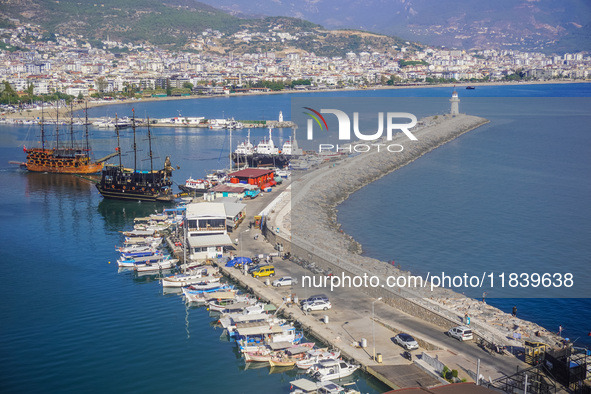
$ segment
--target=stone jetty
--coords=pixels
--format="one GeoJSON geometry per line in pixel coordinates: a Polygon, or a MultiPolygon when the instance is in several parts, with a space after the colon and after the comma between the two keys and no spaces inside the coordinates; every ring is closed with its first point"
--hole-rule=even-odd
{"type": "MultiPolygon", "coordinates": [[[[403,146],[402,152],[390,152],[386,149],[374,150],[325,165],[293,181],[288,197],[275,207],[268,219],[276,231],[268,235],[274,242],[284,244],[285,250],[332,271],[334,275],[344,274],[353,276],[374,275],[381,278],[411,274],[397,268],[391,264],[360,255],[363,247],[350,236],[342,232],[336,218],[337,206],[357,190],[467,132],[489,122],[485,119],[462,114],[454,116],[448,115],[423,118],[412,131],[418,140],[412,141],[403,134],[395,136],[392,141],[381,141],[384,145],[397,144],[403,146]]],[[[382,297],[383,301],[411,315],[416,316],[447,329],[461,323],[467,313],[471,318],[471,325],[477,335],[485,341],[523,347],[523,340],[541,341],[553,346],[560,346],[560,340],[558,336],[535,324],[517,318],[485,303],[445,289],[390,288],[386,286],[378,288],[367,287],[360,289],[373,297],[382,297]],[[515,334],[520,334],[521,340],[513,340],[515,334]]]]}

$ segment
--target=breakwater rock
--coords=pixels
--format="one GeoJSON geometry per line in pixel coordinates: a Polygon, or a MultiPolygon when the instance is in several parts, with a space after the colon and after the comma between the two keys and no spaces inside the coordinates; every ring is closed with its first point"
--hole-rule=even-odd
{"type": "MultiPolygon", "coordinates": [[[[424,118],[412,131],[418,140],[412,141],[400,132],[392,141],[380,141],[385,145],[398,144],[404,148],[398,152],[391,152],[386,149],[376,149],[335,162],[309,173],[292,183],[291,194],[291,207],[278,208],[278,215],[274,219],[292,245],[292,251],[304,258],[330,266],[336,274],[340,271],[349,275],[361,276],[365,274],[382,278],[412,274],[397,268],[391,264],[360,255],[363,247],[350,236],[343,233],[337,220],[337,206],[352,193],[459,136],[488,122],[488,120],[474,116],[460,115],[453,117],[447,115],[424,118]]],[[[409,313],[421,317],[429,315],[428,321],[448,327],[462,323],[465,313],[471,317],[473,327],[481,338],[491,341],[519,346],[518,342],[510,340],[516,332],[523,338],[542,341],[554,346],[560,342],[556,335],[533,323],[521,320],[484,303],[447,289],[413,288],[372,288],[366,287],[365,291],[376,297],[384,297],[384,301],[409,313]]]]}

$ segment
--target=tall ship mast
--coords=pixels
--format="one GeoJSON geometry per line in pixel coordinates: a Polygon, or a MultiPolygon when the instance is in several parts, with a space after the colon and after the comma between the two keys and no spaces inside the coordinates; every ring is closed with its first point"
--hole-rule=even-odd
{"type": "Polygon", "coordinates": [[[42,115],[40,124],[41,130],[41,147],[23,149],[27,156],[27,161],[20,165],[29,171],[36,172],[61,173],[68,174],[90,174],[99,173],[103,167],[103,163],[108,157],[96,161],[92,161],[90,155],[91,151],[88,142],[88,130],[86,130],[86,144],[75,144],[73,134],[73,126],[71,121],[70,129],[71,135],[70,144],[60,143],[59,136],[59,105],[57,106],[58,114],[56,117],[56,133],[55,146],[52,148],[46,147],[44,111],[44,104],[42,101],[42,115]]]}
{"type": "Polygon", "coordinates": [[[101,173],[101,179],[96,185],[99,192],[104,198],[139,201],[160,201],[165,202],[172,201],[177,197],[172,191],[172,183],[171,176],[174,169],[171,164],[169,156],[166,157],[162,170],[153,170],[153,160],[151,136],[148,118],[148,137],[149,149],[150,171],[137,170],[137,154],[135,114],[133,111],[132,127],[134,135],[133,140],[134,168],[132,169],[123,167],[121,160],[121,149],[119,143],[119,127],[115,126],[117,138],[119,161],[119,165],[109,164],[105,165],[101,173]]]}

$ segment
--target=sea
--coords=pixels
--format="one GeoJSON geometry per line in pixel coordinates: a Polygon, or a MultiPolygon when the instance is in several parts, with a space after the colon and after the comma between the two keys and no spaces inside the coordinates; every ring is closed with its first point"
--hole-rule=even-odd
{"type": "MultiPolygon", "coordinates": [[[[287,393],[297,373],[247,367],[205,308],[187,307],[178,294],[164,293],[156,276],[139,276],[117,270],[115,246],[122,244],[122,231],[132,228],[134,218],[162,210],[162,204],[104,200],[89,181],[73,176],[27,173],[8,162],[24,160],[23,146],[38,146],[39,126],[0,125],[0,221],[4,248],[0,268],[3,284],[0,288],[0,391],[4,393],[112,392],[287,393]]],[[[488,118],[492,122],[463,136],[351,195],[339,208],[338,219],[344,230],[362,244],[366,255],[386,261],[394,260],[404,269],[421,274],[444,267],[486,269],[497,265],[504,270],[533,261],[539,270],[553,271],[564,266],[578,268],[576,280],[589,285],[588,269],[591,253],[590,154],[591,138],[589,105],[591,84],[569,84],[478,86],[475,90],[460,89],[460,111],[488,118]]],[[[286,121],[291,118],[291,97],[347,97],[355,100],[367,97],[402,97],[419,116],[447,113],[452,88],[434,88],[349,91],[228,97],[116,104],[89,109],[89,116],[132,116],[156,118],[183,116],[245,120],[276,120],[281,110],[286,121]]],[[[166,127],[154,127],[152,146],[156,168],[169,156],[176,167],[172,177],[177,183],[229,165],[228,154],[249,132],[166,127]]],[[[487,302],[507,312],[517,305],[518,315],[557,332],[558,327],[580,346],[591,346],[591,301],[582,294],[563,298],[539,298],[539,289],[515,299],[489,288],[487,302]]],[[[95,159],[115,151],[116,141],[114,130],[90,128],[95,159]]],[[[137,130],[137,167],[149,169],[146,129],[137,130]]],[[[363,393],[380,393],[388,388],[359,372],[353,381],[363,393]]],[[[122,160],[129,167],[134,161],[131,130],[121,132],[122,160]]],[[[291,129],[273,130],[276,145],[289,138],[291,129]]],[[[265,129],[251,129],[251,140],[258,141],[269,132],[265,129]]],[[[55,126],[46,126],[48,140],[55,138],[55,126]]],[[[68,135],[67,126],[59,126],[60,139],[68,135]]]]}

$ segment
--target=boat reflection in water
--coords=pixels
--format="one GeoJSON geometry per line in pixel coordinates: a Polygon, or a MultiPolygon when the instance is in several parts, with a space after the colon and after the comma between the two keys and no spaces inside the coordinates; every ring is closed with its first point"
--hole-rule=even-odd
{"type": "Polygon", "coordinates": [[[145,217],[155,213],[162,211],[162,205],[155,202],[126,201],[110,199],[104,199],[98,203],[98,211],[103,218],[105,223],[105,227],[108,231],[115,232],[119,232],[123,229],[132,228],[134,224],[134,219],[138,217],[145,217]]]}
{"type": "Polygon", "coordinates": [[[50,194],[64,194],[76,197],[90,196],[93,192],[93,187],[92,183],[77,176],[51,173],[45,173],[29,172],[24,174],[26,177],[26,188],[25,192],[27,196],[33,194],[39,194],[43,195],[50,194]]]}

